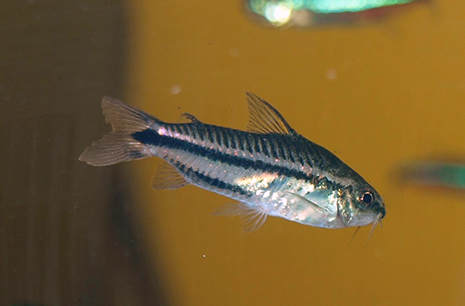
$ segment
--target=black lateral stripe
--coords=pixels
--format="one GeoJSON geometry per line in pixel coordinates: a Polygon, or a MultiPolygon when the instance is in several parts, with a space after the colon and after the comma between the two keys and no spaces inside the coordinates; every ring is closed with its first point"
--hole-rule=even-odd
{"type": "Polygon", "coordinates": [[[288,160],[290,159],[289,156],[289,147],[288,149],[287,144],[285,141],[281,141],[283,142],[280,142],[281,147],[283,150],[284,155],[283,156],[284,160],[288,160]]]}
{"type": "Polygon", "coordinates": [[[230,147],[230,143],[229,138],[226,132],[226,129],[222,128],[218,128],[218,131],[221,136],[223,139],[223,147],[227,149],[231,148],[230,147]]]}
{"type": "Polygon", "coordinates": [[[279,159],[285,159],[285,155],[284,150],[282,144],[282,142],[278,141],[277,141],[276,145],[278,149],[278,153],[279,159]]]}
{"type": "Polygon", "coordinates": [[[174,125],[173,126],[173,127],[175,131],[176,132],[180,134],[182,133],[181,128],[180,130],[180,125],[178,124],[174,125]]]}
{"type": "Polygon", "coordinates": [[[172,125],[168,125],[166,128],[168,132],[169,135],[173,135],[175,132],[174,127],[172,125]]]}
{"type": "Polygon", "coordinates": [[[230,134],[229,132],[228,134],[228,130],[223,128],[224,129],[220,129],[220,133],[221,132],[224,139],[224,147],[227,149],[232,149],[232,138],[230,134]]]}
{"type": "MultiPolygon", "coordinates": [[[[302,166],[305,165],[304,156],[303,158],[304,154],[303,152],[296,152],[297,157],[299,162],[302,166]]],[[[311,166],[311,163],[308,164],[311,166]]]]}
{"type": "Polygon", "coordinates": [[[323,159],[320,153],[317,149],[314,144],[311,144],[308,148],[308,156],[314,161],[314,165],[317,167],[322,167],[323,159]]]}
{"type": "Polygon", "coordinates": [[[210,185],[219,189],[229,191],[250,197],[254,194],[242,189],[238,186],[227,183],[216,178],[212,178],[199,172],[194,170],[190,167],[188,168],[183,164],[179,162],[174,162],[174,166],[186,175],[193,181],[200,180],[210,185]]]}
{"type": "Polygon", "coordinates": [[[313,167],[313,159],[312,159],[309,151],[307,147],[305,147],[302,151],[300,155],[301,156],[302,156],[305,161],[305,163],[311,167],[313,167]]]}
{"type": "Polygon", "coordinates": [[[268,141],[263,137],[259,137],[261,138],[257,138],[259,139],[263,154],[267,157],[269,157],[270,156],[267,145],[268,141]]]}
{"type": "Polygon", "coordinates": [[[204,131],[206,135],[206,138],[209,142],[214,143],[215,143],[215,139],[213,138],[213,134],[212,129],[207,128],[206,127],[204,131]]]}
{"type": "Polygon", "coordinates": [[[271,151],[271,154],[274,159],[279,159],[279,157],[278,153],[276,149],[277,147],[278,139],[273,135],[271,139],[270,147],[271,151]]]}
{"type": "Polygon", "coordinates": [[[238,149],[237,148],[237,137],[233,130],[229,129],[225,129],[225,133],[227,134],[227,138],[229,139],[230,143],[230,148],[234,150],[238,149]]]}
{"type": "Polygon", "coordinates": [[[244,134],[244,139],[245,151],[252,153],[254,152],[252,146],[252,140],[254,137],[250,134],[244,134]]]}
{"type": "MultiPolygon", "coordinates": [[[[258,160],[253,160],[244,157],[234,156],[195,144],[191,143],[187,141],[174,138],[168,136],[160,135],[153,130],[148,129],[143,131],[137,132],[131,135],[134,139],[144,144],[158,146],[166,148],[183,150],[195,155],[205,157],[211,160],[246,169],[252,169],[257,171],[278,173],[277,174],[303,180],[309,181],[311,178],[306,174],[297,170],[281,166],[276,164],[272,164],[258,160]]],[[[249,139],[253,139],[253,137],[249,137],[249,139]]]]}
{"type": "Polygon", "coordinates": [[[290,160],[294,165],[295,161],[294,152],[296,152],[294,144],[288,141],[286,141],[286,147],[288,150],[289,158],[290,160]]]}
{"type": "Polygon", "coordinates": [[[203,126],[201,124],[197,124],[194,128],[196,129],[198,136],[198,138],[202,141],[200,142],[204,142],[204,134],[205,134],[204,130],[205,130],[203,126]]]}
{"type": "Polygon", "coordinates": [[[260,155],[261,151],[259,144],[259,139],[257,139],[261,136],[260,135],[257,137],[251,137],[250,139],[252,143],[253,148],[253,152],[259,153],[260,155]]]}
{"type": "Polygon", "coordinates": [[[188,134],[186,132],[185,125],[183,124],[178,124],[177,126],[180,132],[180,134],[184,135],[188,134]]]}
{"type": "Polygon", "coordinates": [[[242,151],[245,151],[245,144],[246,140],[242,133],[236,133],[238,141],[238,149],[242,151]]]}
{"type": "Polygon", "coordinates": [[[187,136],[189,135],[188,132],[189,134],[188,127],[187,128],[188,124],[180,123],[182,124],[178,124],[179,127],[181,131],[181,134],[187,136]]]}
{"type": "Polygon", "coordinates": [[[215,126],[213,126],[214,136],[215,134],[217,145],[221,147],[223,144],[223,139],[221,133],[219,132],[219,128],[215,126]]]}
{"type": "Polygon", "coordinates": [[[187,129],[189,133],[189,135],[195,139],[197,139],[198,138],[197,127],[195,124],[188,124],[187,127],[187,129]]]}

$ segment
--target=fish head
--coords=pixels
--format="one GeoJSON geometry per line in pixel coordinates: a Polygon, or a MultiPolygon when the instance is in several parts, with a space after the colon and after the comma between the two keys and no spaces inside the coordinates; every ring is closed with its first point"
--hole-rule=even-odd
{"type": "Polygon", "coordinates": [[[354,186],[347,191],[343,197],[341,197],[341,202],[339,206],[339,215],[345,226],[363,226],[371,224],[376,224],[384,218],[386,214],[386,211],[383,199],[375,189],[366,182],[362,182],[354,186]]]}

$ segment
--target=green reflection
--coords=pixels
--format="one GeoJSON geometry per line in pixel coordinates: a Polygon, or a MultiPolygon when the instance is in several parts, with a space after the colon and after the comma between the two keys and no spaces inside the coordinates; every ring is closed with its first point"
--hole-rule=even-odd
{"type": "Polygon", "coordinates": [[[333,13],[356,12],[388,6],[404,4],[413,2],[415,0],[249,0],[249,6],[253,12],[261,14],[269,7],[279,7],[281,6],[290,7],[295,10],[307,9],[317,13],[333,13]]]}
{"type": "Polygon", "coordinates": [[[453,188],[465,189],[465,164],[453,163],[429,162],[416,162],[404,166],[402,172],[402,177],[403,179],[412,183],[453,188]]]}
{"type": "Polygon", "coordinates": [[[248,0],[248,6],[251,11],[266,18],[270,23],[279,25],[288,22],[292,17],[293,12],[306,10],[318,14],[348,13],[355,12],[359,12],[367,10],[389,6],[405,4],[413,2],[416,0],[248,0]]]}
{"type": "Polygon", "coordinates": [[[318,13],[335,13],[352,12],[356,12],[376,8],[395,5],[410,3],[414,0],[306,0],[305,3],[305,8],[314,11],[318,13]]]}

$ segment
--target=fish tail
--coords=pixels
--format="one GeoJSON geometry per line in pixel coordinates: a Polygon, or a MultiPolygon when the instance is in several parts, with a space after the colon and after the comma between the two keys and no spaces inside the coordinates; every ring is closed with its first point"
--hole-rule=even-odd
{"type": "Polygon", "coordinates": [[[152,156],[146,145],[134,139],[133,134],[137,132],[153,128],[159,125],[160,121],[152,116],[138,109],[128,105],[119,100],[109,97],[103,97],[102,104],[103,113],[106,118],[106,122],[112,124],[112,132],[106,135],[101,139],[95,142],[90,146],[80,155],[79,160],[94,166],[105,166],[147,157],[152,156]]]}

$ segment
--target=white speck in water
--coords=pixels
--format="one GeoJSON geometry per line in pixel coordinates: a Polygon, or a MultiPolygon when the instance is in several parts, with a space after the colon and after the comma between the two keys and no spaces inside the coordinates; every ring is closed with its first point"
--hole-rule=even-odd
{"type": "Polygon", "coordinates": [[[229,50],[229,52],[230,56],[234,58],[238,58],[240,53],[238,48],[233,48],[229,50]]]}
{"type": "Polygon", "coordinates": [[[179,85],[175,85],[170,88],[170,92],[172,95],[176,95],[180,93],[182,89],[183,88],[179,85]]]}
{"type": "Polygon", "coordinates": [[[337,71],[335,69],[331,68],[327,70],[326,71],[326,77],[330,80],[332,81],[336,79],[337,75],[337,71]]]}
{"type": "Polygon", "coordinates": [[[206,258],[206,255],[204,253],[202,257],[205,258],[206,258]]]}

